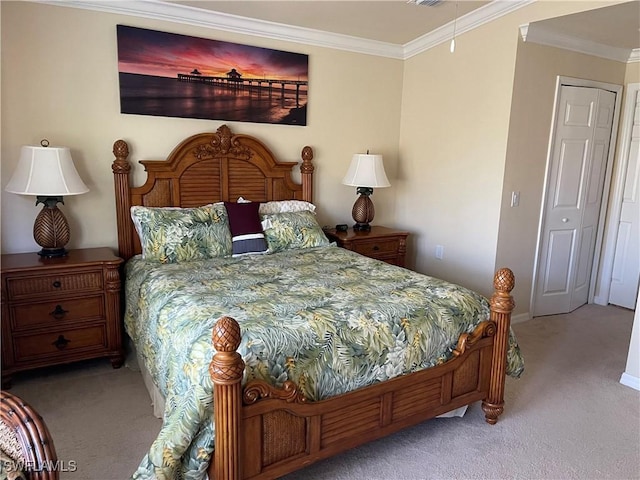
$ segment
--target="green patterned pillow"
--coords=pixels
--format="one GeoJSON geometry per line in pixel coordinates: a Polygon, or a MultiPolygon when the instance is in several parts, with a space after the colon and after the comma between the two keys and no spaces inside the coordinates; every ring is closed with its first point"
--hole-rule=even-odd
{"type": "Polygon", "coordinates": [[[265,237],[269,247],[267,253],[274,253],[291,249],[299,249],[315,247],[327,245],[330,243],[317,221],[314,213],[310,211],[300,211],[296,212],[286,212],[262,215],[262,220],[265,237]]]}
{"type": "Polygon", "coordinates": [[[231,238],[226,210],[222,204],[214,204],[201,207],[191,208],[163,207],[165,208],[136,206],[131,207],[131,216],[141,242],[143,259],[158,261],[162,263],[178,263],[231,255],[231,238]]]}

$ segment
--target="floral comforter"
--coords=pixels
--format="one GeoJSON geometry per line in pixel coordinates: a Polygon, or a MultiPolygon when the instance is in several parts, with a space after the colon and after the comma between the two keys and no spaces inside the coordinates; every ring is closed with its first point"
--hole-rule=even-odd
{"type": "MultiPolygon", "coordinates": [[[[213,323],[223,315],[233,316],[242,328],[242,341],[239,351],[246,363],[245,381],[256,378],[278,385],[292,379],[311,400],[322,399],[403,374],[436,365],[448,360],[460,334],[471,330],[489,315],[488,303],[483,297],[462,287],[361,256],[331,245],[274,254],[214,259],[188,263],[158,264],[135,257],[128,262],[126,273],[126,329],[165,399],[166,406],[161,431],[132,478],[206,478],[206,469],[213,449],[212,388],[208,367],[214,352],[211,339],[213,323]]],[[[517,344],[512,335],[508,357],[508,374],[518,377],[523,369],[523,361],[517,344]]]]}

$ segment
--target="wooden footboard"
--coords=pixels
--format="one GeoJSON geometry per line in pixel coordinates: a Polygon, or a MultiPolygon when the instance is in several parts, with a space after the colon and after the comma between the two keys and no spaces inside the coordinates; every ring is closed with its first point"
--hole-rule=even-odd
{"type": "Polygon", "coordinates": [[[216,351],[209,370],[214,383],[214,418],[216,429],[214,457],[209,468],[209,477],[216,480],[273,479],[304,467],[312,463],[479,400],[483,400],[482,407],[488,423],[495,424],[504,407],[504,388],[510,319],[514,304],[510,293],[514,286],[514,275],[509,269],[499,269],[494,278],[495,292],[491,299],[491,319],[483,322],[470,334],[463,334],[459,340],[452,359],[442,365],[399,377],[321,401],[308,402],[293,382],[286,382],[281,390],[260,381],[251,381],[242,390],[241,383],[245,363],[236,351],[240,343],[240,327],[234,319],[226,317],[219,319],[212,332],[216,351]]]}

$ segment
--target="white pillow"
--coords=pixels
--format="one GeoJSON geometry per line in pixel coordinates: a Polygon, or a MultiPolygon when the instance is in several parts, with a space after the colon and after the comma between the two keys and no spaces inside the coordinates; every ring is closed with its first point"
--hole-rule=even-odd
{"type": "Polygon", "coordinates": [[[291,212],[310,211],[315,213],[316,206],[313,204],[305,201],[295,200],[285,200],[281,201],[273,201],[262,203],[259,208],[259,214],[264,215],[287,212],[291,212]]]}

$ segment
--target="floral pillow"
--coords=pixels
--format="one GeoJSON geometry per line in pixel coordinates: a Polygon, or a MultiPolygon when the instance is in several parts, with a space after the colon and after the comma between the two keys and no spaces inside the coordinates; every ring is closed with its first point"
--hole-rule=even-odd
{"type": "Polygon", "coordinates": [[[135,206],[131,207],[131,216],[141,242],[143,259],[158,261],[162,263],[175,263],[192,261],[231,255],[231,239],[227,214],[224,205],[214,204],[195,208],[159,207],[151,207],[135,206]]]}
{"type": "Polygon", "coordinates": [[[327,245],[330,243],[317,221],[315,214],[312,211],[306,210],[294,212],[286,212],[262,215],[262,223],[268,246],[268,253],[274,253],[291,249],[302,249],[327,245]]]}

